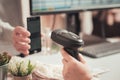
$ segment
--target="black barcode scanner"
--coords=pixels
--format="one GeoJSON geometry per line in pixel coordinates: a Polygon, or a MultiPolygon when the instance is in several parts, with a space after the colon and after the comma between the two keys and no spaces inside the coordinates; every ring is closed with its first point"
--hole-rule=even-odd
{"type": "Polygon", "coordinates": [[[78,48],[82,46],[84,43],[82,39],[80,39],[80,37],[74,33],[70,32],[66,30],[60,29],[56,30],[54,30],[51,35],[52,40],[59,44],[64,46],[64,50],[68,52],[69,54],[75,58],[80,61],[78,55],[79,53],[78,48]]]}

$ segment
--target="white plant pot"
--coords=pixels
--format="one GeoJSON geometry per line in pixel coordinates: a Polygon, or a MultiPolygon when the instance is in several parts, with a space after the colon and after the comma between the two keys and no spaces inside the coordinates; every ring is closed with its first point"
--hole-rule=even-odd
{"type": "Polygon", "coordinates": [[[18,76],[13,76],[13,80],[32,80],[32,74],[25,76],[22,77],[18,76]]]}
{"type": "Polygon", "coordinates": [[[1,66],[0,67],[0,80],[7,80],[7,74],[8,68],[8,64],[6,64],[1,66]]]}

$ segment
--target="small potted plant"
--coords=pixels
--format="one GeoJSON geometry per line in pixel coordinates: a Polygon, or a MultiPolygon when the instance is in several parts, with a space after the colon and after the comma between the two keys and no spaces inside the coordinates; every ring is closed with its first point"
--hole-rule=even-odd
{"type": "Polygon", "coordinates": [[[0,76],[1,80],[6,80],[7,78],[7,76],[8,64],[11,58],[11,56],[6,52],[2,52],[4,53],[0,53],[0,76]]]}
{"type": "Polygon", "coordinates": [[[13,80],[32,80],[32,72],[35,67],[35,63],[34,65],[30,60],[27,60],[22,58],[16,57],[12,57],[12,58],[9,63],[8,68],[10,72],[13,76],[13,80]]]}

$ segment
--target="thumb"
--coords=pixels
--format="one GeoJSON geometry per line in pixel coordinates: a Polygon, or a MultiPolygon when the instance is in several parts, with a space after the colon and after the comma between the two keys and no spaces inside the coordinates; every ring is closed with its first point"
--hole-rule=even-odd
{"type": "Polygon", "coordinates": [[[86,62],[84,58],[81,54],[79,54],[79,58],[81,63],[86,64],[86,62]]]}

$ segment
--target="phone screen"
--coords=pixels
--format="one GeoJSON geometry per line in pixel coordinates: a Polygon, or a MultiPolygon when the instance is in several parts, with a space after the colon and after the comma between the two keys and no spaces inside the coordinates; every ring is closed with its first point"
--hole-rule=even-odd
{"type": "Polygon", "coordinates": [[[32,54],[32,53],[41,51],[41,43],[40,32],[41,34],[40,25],[40,17],[28,17],[27,20],[27,28],[29,32],[30,30],[31,36],[30,37],[31,41],[30,46],[31,44],[30,54],[32,54]]]}

